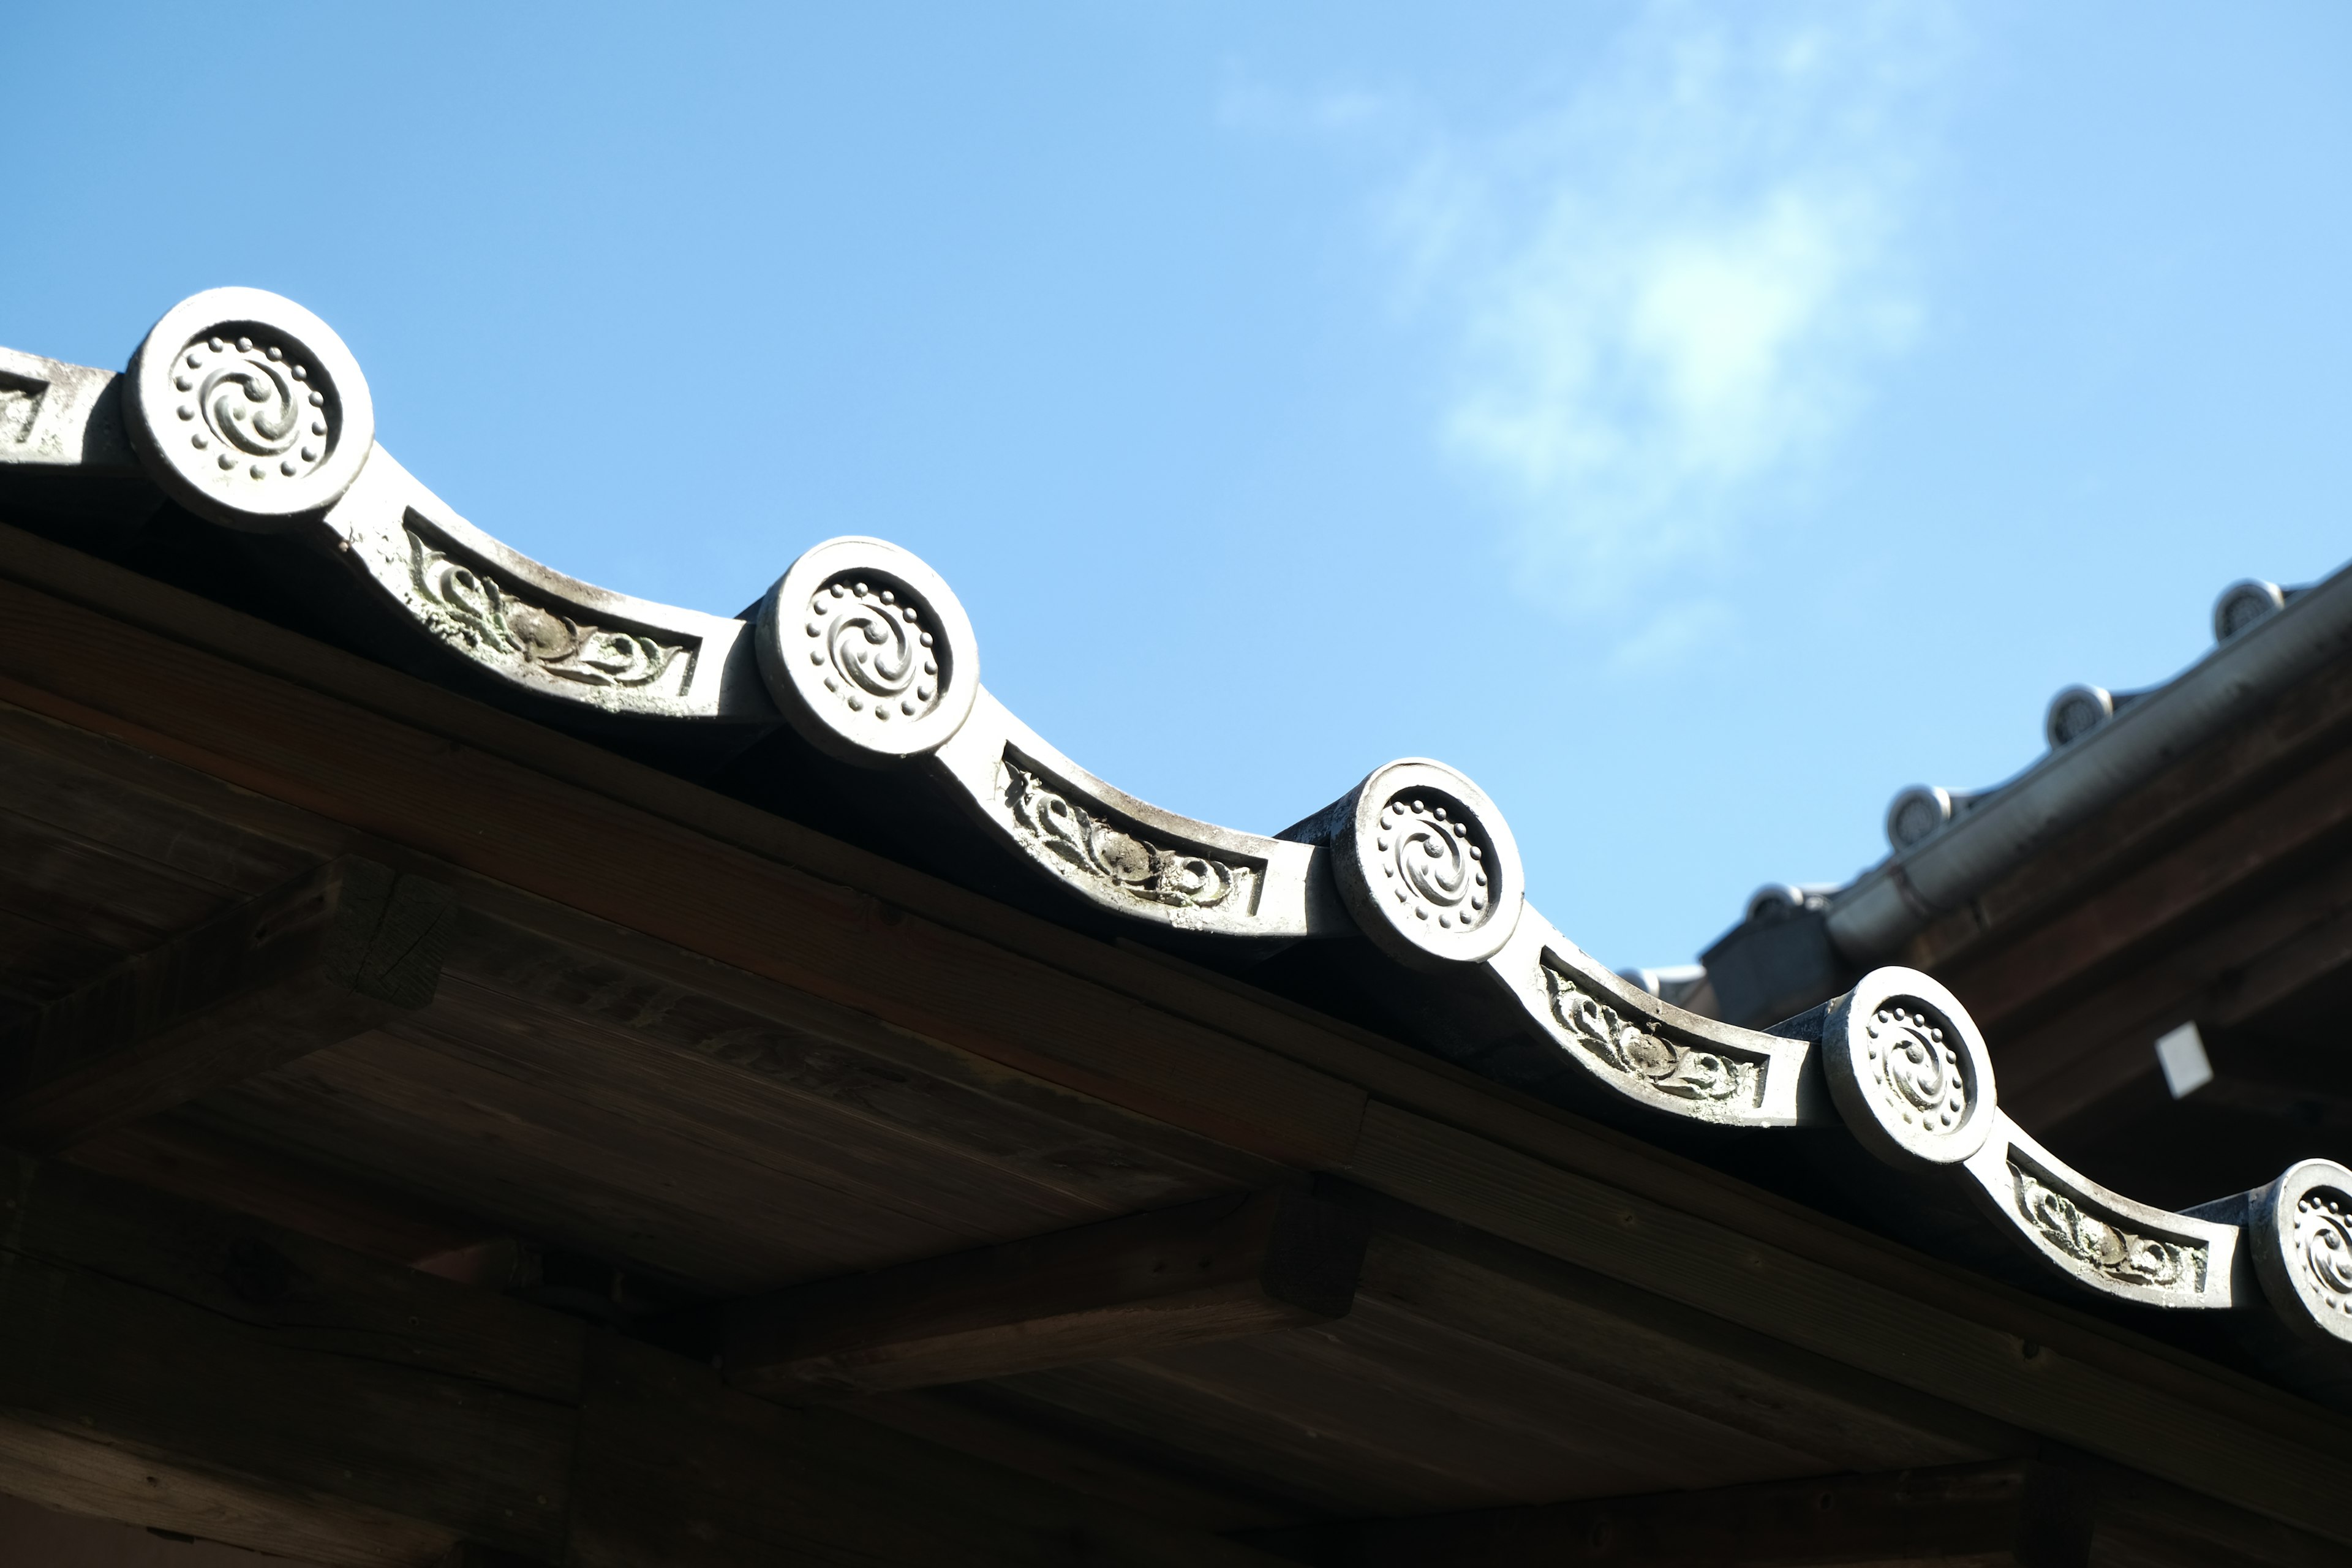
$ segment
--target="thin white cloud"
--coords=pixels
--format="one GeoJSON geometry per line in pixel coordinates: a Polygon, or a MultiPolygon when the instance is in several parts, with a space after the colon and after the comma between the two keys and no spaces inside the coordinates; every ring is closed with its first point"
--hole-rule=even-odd
{"type": "Polygon", "coordinates": [[[1356,133],[1394,117],[1401,110],[1399,102],[1388,95],[1355,87],[1331,87],[1307,95],[1287,91],[1254,78],[1236,77],[1227,82],[1217,107],[1218,121],[1228,129],[1284,134],[1322,135],[1356,133]]]}
{"type": "Polygon", "coordinates": [[[1612,673],[1622,676],[1648,675],[1675,666],[1727,640],[1739,626],[1738,616],[1730,606],[1712,597],[1683,602],[1668,602],[1646,618],[1639,629],[1619,641],[1610,653],[1605,666],[1612,673]]]}
{"type": "MultiPolygon", "coordinates": [[[[1874,372],[1908,342],[1920,314],[1906,248],[1919,168],[1934,151],[1933,91],[1953,52],[1948,18],[1933,0],[1889,0],[1882,5],[1647,5],[1548,112],[1480,137],[1436,132],[1388,204],[1387,220],[1414,305],[1452,324],[1459,376],[1440,419],[1441,443],[1510,517],[1522,585],[1550,601],[1584,607],[1698,567],[1740,540],[1780,488],[1832,449],[1869,397],[1874,372]]],[[[1627,657],[1643,665],[1726,623],[1713,614],[1680,618],[1627,657]]]]}

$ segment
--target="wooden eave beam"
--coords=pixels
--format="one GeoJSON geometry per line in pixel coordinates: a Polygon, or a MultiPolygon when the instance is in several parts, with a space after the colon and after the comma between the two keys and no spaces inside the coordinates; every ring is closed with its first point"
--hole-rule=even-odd
{"type": "Polygon", "coordinates": [[[738,1568],[781,1561],[917,1568],[946,1562],[1024,1568],[1083,1560],[1108,1568],[1242,1568],[1272,1561],[1247,1547],[1139,1517],[835,1412],[788,1410],[728,1389],[710,1368],[545,1310],[54,1163],[0,1154],[0,1489],[56,1509],[182,1532],[336,1568],[557,1564],[568,1568],[738,1568]]]}
{"type": "Polygon", "coordinates": [[[1251,1538],[1267,1549],[1318,1568],[1565,1568],[1590,1563],[1622,1568],[1809,1568],[1828,1564],[1967,1564],[1973,1568],[2084,1568],[2094,1530],[2088,1499],[2063,1471],[2027,1460],[1827,1479],[1412,1519],[1367,1521],[1262,1533],[1251,1538]]]}
{"type": "Polygon", "coordinates": [[[718,1313],[720,1363],[731,1385],[786,1403],[971,1381],[1331,1321],[1349,1311],[1365,1253],[1367,1227],[1358,1214],[1288,1190],[1197,1203],[782,1291],[726,1307],[718,1313]]]}
{"type": "Polygon", "coordinates": [[[0,1041],[5,1104],[0,1104],[0,1141],[35,1152],[56,1152],[111,1129],[172,1109],[232,1082],[373,1028],[398,1013],[430,1002],[457,910],[448,889],[356,857],[343,857],[124,962],[81,989],[47,1005],[0,1041]]]}

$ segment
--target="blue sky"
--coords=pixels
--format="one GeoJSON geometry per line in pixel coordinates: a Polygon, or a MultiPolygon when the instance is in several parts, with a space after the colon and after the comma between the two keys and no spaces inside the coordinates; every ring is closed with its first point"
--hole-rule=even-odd
{"type": "Polygon", "coordinates": [[[893,538],[940,568],[971,611],[991,689],[1081,763],[1174,810],[1271,832],[1394,755],[1435,755],[1475,776],[1510,818],[1545,914],[1611,963],[1679,963],[1714,937],[1764,880],[1841,880],[1882,853],[1881,813],[1904,784],[1988,784],[2033,757],[2049,694],[2077,679],[2121,689],[2161,679],[2206,647],[2211,597],[2236,576],[2309,581],[2352,556],[2352,10],[2338,5],[1757,4],[760,6],[9,6],[0,16],[11,165],[0,248],[0,343],[114,366],[176,298],[226,282],[278,289],[335,323],[371,378],[383,444],[476,523],[577,576],[715,612],[741,608],[808,543],[844,531],[893,538]]]}

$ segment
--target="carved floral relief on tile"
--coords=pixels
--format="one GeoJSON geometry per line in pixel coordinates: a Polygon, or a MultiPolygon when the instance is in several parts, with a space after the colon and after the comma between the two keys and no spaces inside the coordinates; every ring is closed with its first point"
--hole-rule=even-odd
{"type": "Polygon", "coordinates": [[[1252,912],[1257,870],[1247,864],[1157,845],[1080,805],[1008,757],[1003,763],[1004,801],[1013,819],[1036,848],[1111,892],[1139,901],[1179,908],[1252,912]]]}
{"type": "Polygon", "coordinates": [[[2207,1249],[2201,1245],[2148,1237],[2092,1214],[2012,1159],[2009,1165],[2019,1210],[2037,1234],[2058,1251],[2108,1279],[2126,1285],[2202,1292],[2208,1268],[2207,1249]]]}
{"type": "Polygon", "coordinates": [[[604,628],[581,622],[520,598],[493,577],[450,557],[412,524],[405,529],[410,555],[410,584],[429,610],[441,612],[458,639],[478,656],[522,666],[557,679],[598,688],[643,689],[656,685],[677,667],[682,674],[688,649],[640,633],[604,628]]]}
{"type": "Polygon", "coordinates": [[[1556,1019],[1575,1041],[1609,1068],[1657,1092],[1677,1099],[1701,1102],[1754,1101],[1758,1066],[1673,1040],[1656,1029],[1627,1019],[1590,994],[1549,962],[1541,966],[1556,1019]]]}

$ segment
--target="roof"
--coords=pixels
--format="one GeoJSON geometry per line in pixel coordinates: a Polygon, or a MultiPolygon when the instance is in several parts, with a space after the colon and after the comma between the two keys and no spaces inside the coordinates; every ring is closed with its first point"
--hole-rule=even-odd
{"type": "MultiPolygon", "coordinates": [[[[445,1053],[543,1085],[586,1067],[545,1043],[562,1030],[652,1031],[677,1048],[671,1077],[611,1066],[610,1099],[642,1098],[682,1166],[710,1139],[759,1144],[716,1063],[790,1077],[846,1072],[779,1039],[772,1017],[864,1053],[841,1117],[794,1131],[829,1160],[917,1173],[983,1237],[1266,1180],[1275,1168],[1330,1173],[1381,1213],[1467,1182],[1493,1234],[1533,1249],[1587,1199],[1540,1166],[1571,1123],[1583,1154],[1677,1187],[1679,1208],[1592,1208],[1593,1224],[1657,1238],[1652,1287],[1738,1319],[1745,1268],[1737,1244],[1688,1279],[1672,1259],[1693,1213],[1738,1213],[1759,1229],[1850,1225],[1942,1260],[1904,1288],[1920,1296],[2022,1286],[2123,1335],[2168,1340],[2311,1398],[2339,1399],[2352,1342],[2352,1171],[2317,1159],[2191,1211],[2144,1204],[2072,1168],[2004,1111],[1987,1041],[1951,988],[1915,968],[1877,967],[1811,1012],[1760,1030],[1682,1009],[1596,963],[1538,912],[1501,811],[1461,773],[1423,758],[1387,763],[1271,838],[1180,816],[1120,793],[1027,728],[981,683],[982,639],[942,578],[904,549],[855,537],[813,543],[740,617],[713,617],[590,586],[512,551],[457,514],[375,443],[363,376],[331,328],[277,296],[236,289],[194,296],[158,321],[123,374],[0,353],[0,478],[17,698],[268,803],[203,797],[242,822],[247,879],[266,885],[290,841],[350,852],[306,813],[425,854],[470,913],[445,1053]],[[959,1050],[1017,1072],[1056,1150],[1008,1197],[919,1151],[943,1131],[862,1143],[874,1100],[913,1127],[955,1121],[960,1096],[1009,1093],[959,1050]],[[1521,1183],[1548,1215],[1516,1219],[1521,1183]]],[[[2338,656],[2347,590],[2335,578],[2237,633],[2198,673],[2132,702],[1857,884],[1849,909],[2024,819],[2053,832],[2108,758],[2179,743],[2210,697],[2338,656]]],[[[727,1231],[689,1224],[657,1196],[676,1176],[655,1161],[614,1186],[605,1240],[680,1289],[708,1296],[920,1256],[923,1226],[876,1199],[851,1226],[798,1211],[727,1231]]],[[[272,1074],[211,1104],[215,1121],[331,1161],[403,1099],[413,1149],[436,1127],[442,1197],[504,1172],[494,1130],[459,1137],[472,1092],[409,1079],[398,1064],[431,1020],[315,1075],[272,1074]]],[[[89,824],[107,771],[143,765],[16,725],[58,816],[89,824]]],[[[1821,1354],[1895,1297],[1816,1295],[1821,1354]]],[[[586,1223],[576,1201],[513,1188],[500,1196],[553,1230],[586,1223]]],[[[1965,1405],[1983,1369],[1936,1384],[1965,1405]]],[[[1887,1376],[1931,1376],[1890,1348],[1887,1376]]]]}
{"type": "Polygon", "coordinates": [[[2008,781],[1973,792],[1917,784],[1896,793],[1885,814],[1887,857],[1843,886],[1769,884],[1754,893],[1741,920],[1704,953],[1704,971],[1674,977],[1686,998],[1706,982],[1713,1014],[1745,1022],[1766,1023],[1825,997],[1863,969],[1895,957],[1938,917],[1963,910],[1984,890],[2217,736],[2244,725],[2285,692],[2352,658],[2352,566],[2315,585],[2287,587],[2245,579],[2225,588],[2213,605],[2213,647],[2180,674],[2156,688],[2121,693],[2078,683],[2053,695],[2044,718],[2045,752],[2008,781]]]}

